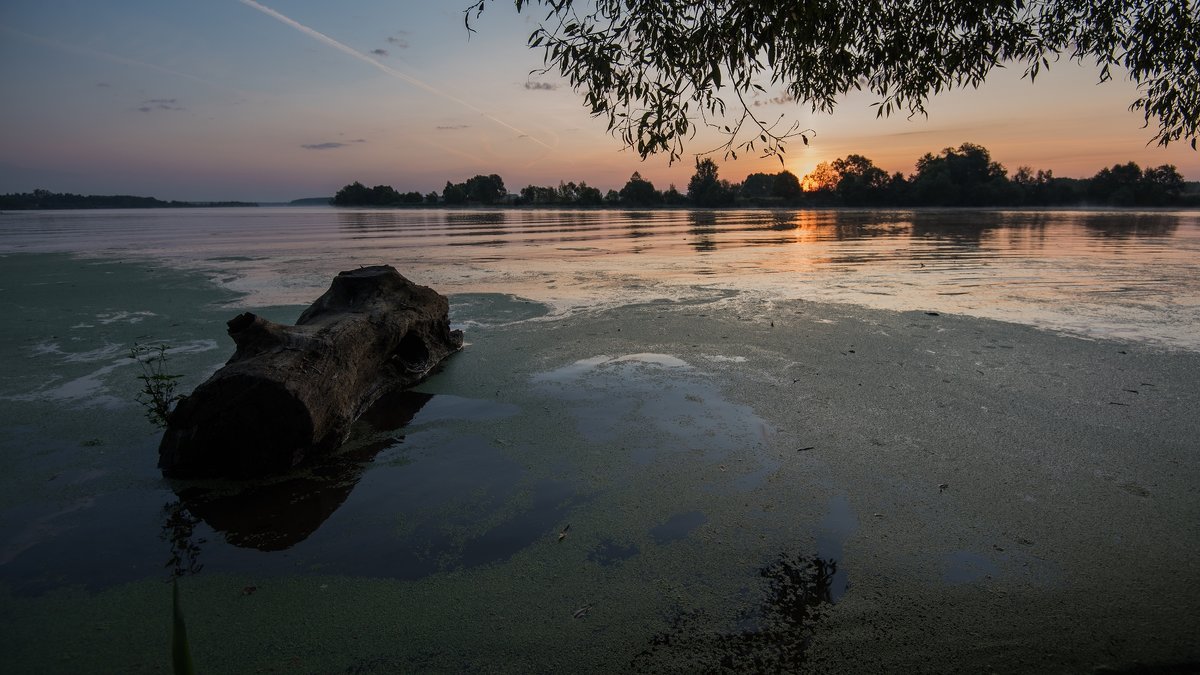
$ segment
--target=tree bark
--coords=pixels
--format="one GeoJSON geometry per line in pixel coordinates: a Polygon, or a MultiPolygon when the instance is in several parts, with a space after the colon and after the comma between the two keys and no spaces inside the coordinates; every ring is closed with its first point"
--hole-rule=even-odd
{"type": "Polygon", "coordinates": [[[389,266],[375,266],[339,273],[328,290],[289,327],[246,312],[227,322],[237,350],[226,364],[172,410],[159,450],[159,466],[165,476],[177,478],[250,477],[283,473],[313,455],[334,450],[345,440],[354,421],[384,393],[419,383],[447,356],[462,347],[462,333],[449,327],[447,299],[430,288],[414,284],[389,266]]]}

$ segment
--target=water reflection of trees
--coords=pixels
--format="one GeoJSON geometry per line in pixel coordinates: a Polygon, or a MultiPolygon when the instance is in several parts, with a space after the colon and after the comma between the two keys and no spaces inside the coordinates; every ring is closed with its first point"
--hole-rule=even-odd
{"type": "Polygon", "coordinates": [[[967,211],[941,212],[924,212],[918,211],[911,214],[911,232],[913,237],[945,241],[970,249],[981,248],[984,240],[1004,230],[1026,234],[1033,232],[1044,233],[1045,229],[1057,217],[1051,214],[1035,212],[967,211]]]}
{"type": "Polygon", "coordinates": [[[1087,235],[1095,239],[1104,240],[1116,240],[1145,237],[1169,237],[1174,235],[1179,225],[1179,218],[1173,215],[1152,213],[1106,213],[1102,214],[1081,214],[1079,221],[1087,235]]]}
{"type": "Polygon", "coordinates": [[[838,561],[818,557],[782,554],[775,561],[759,570],[759,576],[766,581],[759,601],[740,615],[736,629],[729,631],[711,629],[719,623],[702,610],[684,611],[673,620],[670,629],[654,636],[649,647],[633,658],[629,668],[635,672],[663,672],[675,670],[674,666],[684,662],[697,672],[802,672],[817,625],[833,602],[832,587],[838,561]]]}
{"type": "Polygon", "coordinates": [[[689,225],[688,232],[693,238],[690,244],[697,252],[711,252],[717,249],[716,237],[717,231],[717,214],[712,211],[692,211],[688,213],[689,225]]]}
{"type": "Polygon", "coordinates": [[[182,501],[178,500],[164,504],[163,511],[164,519],[160,534],[161,538],[170,544],[170,555],[165,566],[170,570],[170,577],[175,578],[197,574],[203,566],[199,559],[202,544],[206,543],[206,539],[194,537],[194,530],[201,520],[189,511],[182,501]]]}
{"type": "Polygon", "coordinates": [[[396,443],[396,438],[379,433],[394,431],[406,426],[433,395],[400,390],[383,397],[362,416],[356,435],[339,452],[311,463],[288,475],[250,482],[214,482],[182,484],[175,489],[179,500],[164,506],[163,538],[171,544],[171,555],[167,564],[175,577],[194,574],[200,570],[199,557],[204,540],[194,538],[194,529],[202,521],[215,531],[222,533],[229,544],[239,547],[270,551],[285,550],[307,539],[347,500],[368,465],[378,453],[396,443]]]}

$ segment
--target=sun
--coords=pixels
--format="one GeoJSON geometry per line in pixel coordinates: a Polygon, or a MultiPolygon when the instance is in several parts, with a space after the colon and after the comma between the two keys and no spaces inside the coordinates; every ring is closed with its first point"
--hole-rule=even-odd
{"type": "Polygon", "coordinates": [[[806,159],[793,159],[787,162],[787,170],[802,179],[814,170],[821,161],[818,159],[804,158],[806,159]]]}
{"type": "Polygon", "coordinates": [[[829,162],[818,158],[810,158],[808,159],[795,161],[790,164],[789,170],[800,178],[801,188],[806,193],[829,188],[831,182],[836,183],[836,176],[832,175],[829,162]]]}

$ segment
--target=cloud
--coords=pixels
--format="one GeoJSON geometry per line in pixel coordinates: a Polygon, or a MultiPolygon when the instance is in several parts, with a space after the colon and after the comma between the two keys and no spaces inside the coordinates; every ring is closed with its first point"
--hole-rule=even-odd
{"type": "Polygon", "coordinates": [[[148,113],[157,110],[181,111],[186,109],[178,105],[178,100],[174,98],[169,99],[150,99],[143,101],[141,105],[137,109],[144,113],[148,113]]]}
{"type": "Polygon", "coordinates": [[[773,104],[776,105],[785,105],[797,102],[795,98],[788,94],[769,98],[765,100],[759,99],[754,100],[752,104],[755,107],[759,107],[773,104]]]}
{"type": "Polygon", "coordinates": [[[458,130],[470,128],[469,125],[463,124],[458,124],[454,125],[441,125],[434,127],[438,130],[458,130]]]}
{"type": "Polygon", "coordinates": [[[408,34],[404,31],[399,31],[396,36],[390,36],[385,40],[389,43],[401,49],[407,49],[409,46],[407,39],[399,36],[408,34]]]}
{"type": "Polygon", "coordinates": [[[538,90],[554,90],[558,89],[558,85],[552,83],[528,81],[524,83],[524,88],[531,91],[538,90]]]}
{"type": "Polygon", "coordinates": [[[309,150],[327,150],[347,147],[353,144],[362,143],[366,143],[366,139],[356,139],[351,141],[341,142],[326,142],[310,144],[302,144],[301,148],[309,150]]]}
{"type": "Polygon", "coordinates": [[[371,51],[370,53],[376,55],[386,57],[390,54],[386,49],[378,48],[371,51]]]}
{"type": "Polygon", "coordinates": [[[95,86],[102,88],[108,88],[112,86],[110,83],[106,82],[99,82],[95,84],[97,85],[95,86]]]}

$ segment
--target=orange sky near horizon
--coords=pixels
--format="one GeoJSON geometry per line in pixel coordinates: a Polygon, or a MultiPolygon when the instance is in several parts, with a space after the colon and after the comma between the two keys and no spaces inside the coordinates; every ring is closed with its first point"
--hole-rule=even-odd
{"type": "MultiPolygon", "coordinates": [[[[478,174],[501,174],[509,190],[581,180],[604,190],[621,188],[635,170],[662,190],[673,184],[684,190],[694,168],[690,155],[673,164],[658,155],[644,161],[613,138],[558,76],[538,74],[542,56],[524,44],[539,15],[492,5],[468,36],[458,5],[407,0],[349,0],[336,6],[307,0],[236,0],[199,4],[128,0],[117,5],[63,0],[51,7],[35,0],[9,0],[0,7],[0,82],[7,100],[0,110],[0,193],[44,189],[89,194],[144,194],[166,199],[278,201],[331,194],[352,181],[427,192],[478,174]]],[[[1135,85],[1120,79],[1097,85],[1097,70],[1062,60],[1032,84],[1020,78],[1020,66],[995,71],[981,89],[943,93],[927,103],[928,116],[876,118],[870,94],[847,95],[832,115],[814,115],[804,105],[767,102],[754,110],[770,120],[781,115],[815,131],[807,148],[798,139],[787,146],[787,163],[751,156],[732,161],[715,154],[722,178],[738,183],[749,173],[789,170],[801,177],[821,162],[860,153],[888,172],[912,173],[918,157],[966,142],[982,145],[1012,173],[1024,165],[1066,177],[1088,177],[1113,164],[1134,161],[1145,167],[1172,163],[1187,180],[1200,181],[1200,155],[1183,142],[1164,148],[1147,144],[1154,134],[1128,106],[1136,96],[1135,85]]],[[[694,153],[720,145],[720,138],[702,130],[685,148],[694,153]]]]}

